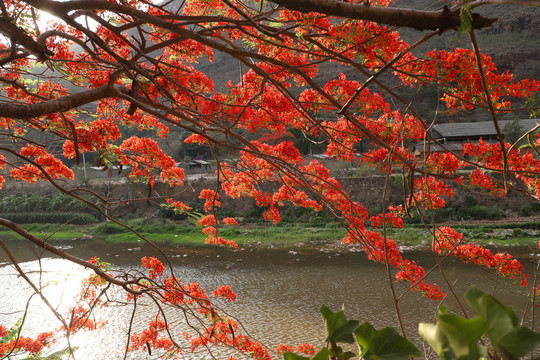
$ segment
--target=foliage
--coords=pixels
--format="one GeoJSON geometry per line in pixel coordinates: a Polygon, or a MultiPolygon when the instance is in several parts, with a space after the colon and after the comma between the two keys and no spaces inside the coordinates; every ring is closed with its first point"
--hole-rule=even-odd
{"type": "Polygon", "coordinates": [[[467,319],[454,315],[449,315],[444,306],[440,309],[436,324],[420,323],[419,332],[423,339],[431,345],[443,360],[460,359],[473,359],[486,358],[488,351],[497,354],[504,359],[519,359],[540,344],[540,334],[536,333],[525,327],[519,326],[518,318],[510,307],[506,307],[493,297],[474,287],[466,293],[466,299],[469,305],[477,316],[471,319],[467,319]],[[479,345],[479,341],[486,334],[490,341],[490,347],[479,345]]]}
{"type": "Polygon", "coordinates": [[[540,212],[540,203],[531,203],[527,204],[524,204],[521,209],[521,216],[530,216],[539,212],[540,212]]]}
{"type": "Polygon", "coordinates": [[[0,199],[0,207],[3,212],[21,213],[40,212],[66,212],[70,211],[77,212],[95,212],[85,204],[69,195],[59,192],[55,194],[42,195],[34,193],[11,194],[0,199]]]}
{"type": "Polygon", "coordinates": [[[508,143],[513,144],[518,140],[521,138],[521,137],[525,132],[520,123],[519,119],[514,119],[509,123],[504,126],[502,130],[504,135],[505,135],[505,139],[508,143]]]}
{"type": "MultiPolygon", "coordinates": [[[[493,25],[491,20],[472,11],[490,2],[460,3],[435,11],[395,9],[386,0],[354,1],[327,7],[332,1],[305,0],[304,6],[299,1],[193,0],[159,3],[134,0],[91,1],[11,0],[0,2],[0,115],[0,190],[8,179],[34,184],[45,181],[81,205],[53,204],[53,199],[24,196],[5,197],[11,212],[46,211],[68,207],[65,211],[92,212],[116,224],[118,208],[152,202],[163,204],[163,209],[190,217],[202,230],[207,244],[237,246],[235,242],[224,237],[225,229],[236,226],[239,220],[221,211],[223,198],[252,200],[265,221],[277,225],[289,206],[307,209],[305,216],[327,209],[346,231],[344,244],[358,244],[371,260],[381,264],[389,279],[433,300],[441,300],[450,286],[435,284],[422,266],[408,259],[386,229],[403,227],[404,219],[415,210],[430,232],[433,255],[453,256],[486,268],[527,288],[529,275],[511,253],[493,252],[471,242],[455,229],[434,222],[432,212],[446,208],[456,186],[504,198],[511,188],[537,200],[540,196],[540,137],[531,130],[527,135],[529,148],[518,148],[506,143],[498,123],[501,112],[513,112],[516,102],[533,108],[540,85],[534,78],[514,79],[510,73],[499,71],[491,57],[481,53],[475,30],[493,25]],[[498,139],[463,142],[458,153],[436,139],[430,127],[441,118],[425,119],[415,110],[415,92],[430,86],[440,94],[436,113],[477,111],[491,117],[498,139]],[[376,169],[385,185],[379,212],[371,212],[345,191],[324,161],[332,157],[355,168],[361,165],[376,169]],[[135,191],[126,196],[111,193],[106,183],[93,190],[77,182],[67,159],[78,164],[85,154],[95,154],[94,165],[123,176],[126,183],[145,184],[147,191],[135,191]],[[179,200],[183,192],[193,191],[175,153],[190,157],[199,149],[215,160],[217,186],[198,192],[199,203],[191,206],[179,200]],[[238,73],[228,70],[228,83],[219,86],[201,69],[216,56],[228,57],[239,64],[238,73]],[[458,29],[469,36],[471,47],[437,51],[428,41],[435,35],[458,29]],[[412,46],[403,40],[394,25],[428,31],[412,46]],[[315,149],[325,152],[312,160],[302,153],[315,149]],[[171,187],[175,195],[167,198],[159,188],[163,185],[171,187]],[[182,146],[170,145],[169,133],[183,140],[182,146]],[[413,147],[422,144],[429,150],[418,156],[413,147]],[[431,47],[427,52],[416,51],[421,44],[431,47]],[[39,19],[47,13],[52,19],[48,22],[39,19]],[[390,192],[403,192],[402,196],[391,196],[390,192]],[[406,86],[411,92],[397,92],[406,86]]],[[[84,262],[0,216],[0,224],[48,251],[92,270],[95,274],[84,286],[86,292],[68,317],[55,314],[68,334],[72,325],[97,327],[90,317],[94,309],[106,303],[108,286],[118,285],[134,304],[141,297],[195,316],[195,334],[187,348],[226,345],[261,360],[269,357],[267,350],[249,337],[238,334],[238,324],[216,310],[197,284],[184,284],[155,257],[142,259],[148,273],[136,270],[114,273],[96,259],[84,262]]],[[[144,332],[129,334],[131,350],[157,348],[175,357],[183,348],[173,341],[163,313],[157,313],[144,332]]],[[[350,340],[352,324],[335,314],[336,330],[329,324],[329,347],[317,357],[350,357],[337,343],[350,340]]],[[[379,357],[378,332],[366,324],[354,335],[375,342],[362,350],[365,357],[379,357]]],[[[142,234],[131,228],[134,239],[151,243],[152,234],[142,234]]],[[[118,231],[120,227],[105,225],[98,230],[105,234],[118,231]]],[[[215,295],[233,299],[229,289],[221,288],[215,295]]],[[[500,345],[496,351],[512,353],[506,346],[500,345]]],[[[386,330],[382,334],[394,337],[396,333],[386,330]]]]}
{"type": "Polygon", "coordinates": [[[27,355],[29,355],[23,359],[28,360],[61,360],[63,356],[70,352],[67,348],[50,354],[44,355],[43,353],[45,349],[55,343],[54,334],[53,332],[45,332],[38,335],[35,339],[21,336],[22,324],[22,319],[20,319],[8,330],[0,324],[0,355],[2,359],[6,357],[10,358],[27,355]]]}
{"type": "MultiPolygon", "coordinates": [[[[499,209],[495,207],[490,207],[479,205],[469,207],[467,206],[451,206],[444,208],[435,210],[433,213],[434,220],[438,222],[471,220],[498,220],[504,218],[504,213],[499,209]]],[[[420,223],[422,219],[417,212],[413,212],[412,217],[406,220],[407,223],[420,223]]]]}
{"type": "MultiPolygon", "coordinates": [[[[468,303],[477,316],[471,319],[447,313],[446,304],[440,307],[435,324],[419,323],[418,331],[423,340],[432,347],[442,360],[474,360],[487,358],[489,351],[490,357],[516,360],[521,358],[540,344],[540,334],[520,325],[518,319],[511,307],[505,306],[492,296],[472,286],[465,295],[468,303]],[[481,340],[485,335],[490,340],[487,346],[481,340]]],[[[291,352],[292,347],[284,344],[279,345],[277,351],[282,352],[285,360],[327,360],[348,359],[358,356],[352,352],[343,350],[337,343],[353,344],[356,340],[359,351],[358,357],[367,360],[405,360],[423,355],[421,351],[399,334],[396,328],[390,327],[377,330],[368,322],[359,325],[359,321],[346,319],[343,311],[333,312],[324,305],[320,309],[324,322],[328,347],[324,347],[315,354],[312,346],[298,346],[298,350],[312,356],[306,357],[291,352]]]]}
{"type": "Polygon", "coordinates": [[[357,343],[360,357],[367,360],[385,359],[390,360],[404,360],[408,359],[412,356],[418,356],[422,353],[408,340],[399,335],[396,328],[388,327],[377,331],[368,321],[360,325],[358,320],[347,320],[343,310],[336,312],[332,311],[324,305],[321,305],[320,311],[323,318],[326,335],[325,341],[328,345],[320,350],[315,355],[311,346],[298,346],[298,349],[307,354],[311,352],[312,357],[306,357],[298,355],[290,351],[291,347],[283,344],[278,346],[278,352],[283,352],[283,356],[285,360],[301,360],[314,359],[319,360],[336,359],[348,359],[358,356],[351,351],[345,351],[339,344],[350,344],[357,343]]]}
{"type": "Polygon", "coordinates": [[[43,223],[46,224],[65,224],[65,223],[82,225],[98,223],[98,219],[92,215],[85,213],[63,212],[46,213],[34,212],[30,213],[22,212],[17,212],[13,213],[2,213],[1,216],[6,219],[15,222],[23,224],[43,223]]]}

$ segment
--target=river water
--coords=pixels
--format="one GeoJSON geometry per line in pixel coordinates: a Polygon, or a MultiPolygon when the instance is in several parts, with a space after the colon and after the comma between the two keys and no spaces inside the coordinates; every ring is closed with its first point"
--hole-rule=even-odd
{"type": "MultiPolygon", "coordinates": [[[[272,349],[279,343],[297,344],[306,342],[321,346],[324,338],[324,327],[318,310],[323,303],[335,311],[344,307],[347,318],[370,322],[377,328],[399,325],[383,267],[367,260],[365,253],[345,249],[329,251],[295,249],[294,253],[281,250],[247,248],[236,250],[204,247],[199,249],[169,248],[164,249],[170,257],[176,275],[185,283],[198,280],[209,295],[218,285],[227,284],[237,293],[238,299],[233,305],[220,303],[226,312],[238,319],[250,335],[272,349]]],[[[69,263],[32,250],[24,242],[11,242],[8,246],[34,282],[42,284],[46,295],[59,312],[65,312],[78,290],[81,281],[89,272],[69,263]]],[[[99,316],[109,320],[109,325],[100,330],[80,333],[72,338],[72,345],[77,347],[76,355],[78,359],[122,359],[127,337],[132,308],[124,306],[112,306],[101,311],[99,316]]],[[[527,304],[524,295],[527,291],[510,281],[496,279],[492,273],[452,259],[444,259],[446,274],[461,296],[473,284],[488,292],[493,291],[502,302],[515,308],[519,317],[527,304]]],[[[0,291],[0,323],[8,326],[15,323],[22,315],[32,291],[6,262],[6,255],[0,252],[0,279],[3,285],[0,291]]],[[[151,247],[143,246],[139,249],[93,241],[66,244],[66,250],[86,260],[95,255],[119,269],[138,266],[141,256],[157,255],[151,247]]],[[[439,302],[430,301],[418,294],[407,292],[404,286],[396,284],[397,294],[404,294],[399,303],[408,336],[421,347],[416,331],[418,322],[433,322],[439,302]]],[[[60,326],[51,313],[35,295],[29,303],[27,320],[23,328],[26,333],[31,335],[43,330],[56,328],[60,326]]],[[[405,254],[429,270],[436,263],[428,252],[413,251],[405,254]]],[[[141,313],[135,317],[135,330],[147,322],[151,307],[141,307],[141,313]]],[[[171,316],[171,323],[179,333],[186,329],[181,316],[171,316]]],[[[524,251],[518,251],[529,273],[532,273],[533,261],[524,251]]],[[[427,280],[440,284],[444,288],[441,276],[436,269],[427,280]]],[[[143,352],[130,355],[134,359],[149,359],[157,357],[143,352]]],[[[455,301],[449,296],[444,301],[453,312],[457,312],[455,301]]],[[[186,354],[186,358],[211,358],[209,354],[186,354]]],[[[213,355],[226,358],[225,353],[218,351],[213,355]]],[[[56,350],[66,344],[59,343],[56,350]]]]}

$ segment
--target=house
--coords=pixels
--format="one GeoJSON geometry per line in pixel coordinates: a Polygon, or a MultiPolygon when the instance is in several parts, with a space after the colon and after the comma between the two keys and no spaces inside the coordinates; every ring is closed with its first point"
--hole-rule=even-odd
{"type": "Polygon", "coordinates": [[[203,173],[207,173],[211,171],[211,167],[210,163],[204,160],[198,159],[193,159],[188,165],[189,169],[200,169],[200,172],[203,173]]]}
{"type": "MultiPolygon", "coordinates": [[[[475,122],[453,123],[437,124],[432,127],[431,132],[432,137],[440,143],[447,144],[451,143],[472,141],[482,139],[487,142],[498,141],[497,133],[493,121],[484,121],[482,122],[475,122]]],[[[531,119],[518,120],[523,134],[535,128],[540,123],[536,120],[531,119]]],[[[513,121],[500,121],[498,122],[500,130],[504,133],[503,129],[512,124],[513,121]]]]}
{"type": "MultiPolygon", "coordinates": [[[[480,122],[472,122],[452,123],[436,124],[430,130],[430,134],[432,139],[429,143],[429,152],[445,152],[450,151],[457,154],[461,153],[464,143],[471,142],[478,142],[481,138],[488,143],[494,143],[499,141],[495,127],[492,121],[484,121],[480,122]]],[[[523,119],[519,121],[519,134],[520,136],[531,130],[536,128],[540,123],[537,119],[523,119]]],[[[507,129],[513,124],[514,120],[498,121],[500,129],[504,136],[507,135],[507,129]]],[[[427,150],[428,144],[421,142],[415,146],[415,155],[419,156],[427,150]]]]}

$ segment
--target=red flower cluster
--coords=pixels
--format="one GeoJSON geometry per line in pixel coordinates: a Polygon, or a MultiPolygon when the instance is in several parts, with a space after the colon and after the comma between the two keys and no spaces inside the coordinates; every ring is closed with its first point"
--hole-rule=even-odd
{"type": "Polygon", "coordinates": [[[160,276],[162,276],[165,270],[165,268],[161,261],[154,257],[143,257],[141,260],[143,266],[147,268],[148,270],[148,275],[149,275],[151,279],[155,280],[160,276]]]}
{"type": "Polygon", "coordinates": [[[43,148],[32,145],[27,145],[20,150],[20,155],[29,158],[33,158],[33,164],[26,164],[21,167],[11,169],[10,174],[12,178],[21,180],[27,182],[34,183],[38,180],[46,180],[48,176],[53,179],[58,179],[62,177],[68,179],[74,180],[74,175],[73,171],[63,164],[63,162],[51,155],[43,148]]]}
{"type": "MultiPolygon", "coordinates": [[[[190,308],[189,312],[197,313],[207,320],[208,324],[204,329],[197,331],[197,335],[193,336],[188,332],[184,333],[185,340],[189,342],[189,351],[195,351],[210,345],[226,346],[235,348],[239,353],[246,353],[259,360],[269,360],[270,356],[267,350],[259,343],[240,333],[237,322],[221,314],[218,309],[214,307],[202,288],[198,283],[194,282],[187,284],[182,284],[181,280],[172,276],[165,277],[161,280],[151,274],[162,274],[164,267],[156,258],[142,258],[143,264],[148,270],[151,280],[142,282],[136,288],[155,297],[164,305],[190,308]]],[[[164,355],[177,357],[181,355],[182,351],[172,339],[166,322],[157,317],[150,322],[147,328],[140,332],[132,333],[130,340],[130,350],[150,351],[157,349],[163,351],[164,355]]],[[[212,294],[217,297],[221,297],[233,303],[236,299],[236,295],[228,285],[218,287],[212,294]]]]}
{"type": "MultiPolygon", "coordinates": [[[[214,214],[210,214],[204,216],[198,220],[198,224],[204,227],[202,231],[207,236],[204,243],[222,246],[230,246],[236,248],[238,245],[234,241],[225,239],[217,235],[218,231],[215,226],[219,224],[218,220],[216,218],[214,214]]],[[[205,211],[211,211],[216,204],[216,200],[218,194],[210,190],[207,190],[203,193],[201,192],[207,200],[206,199],[205,211]]],[[[238,225],[237,221],[230,217],[228,217],[223,219],[223,223],[227,225],[238,225]]]]}
{"type": "Polygon", "coordinates": [[[276,351],[278,354],[282,354],[285,352],[292,352],[295,350],[290,345],[284,344],[280,344],[276,347],[276,351]]]}
{"type": "Polygon", "coordinates": [[[236,295],[228,285],[222,285],[217,288],[212,294],[217,297],[222,297],[231,302],[237,301],[236,300],[236,295]]]}
{"type": "MultiPolygon", "coordinates": [[[[410,150],[415,143],[428,137],[428,127],[409,104],[380,83],[383,95],[340,73],[327,81],[316,77],[321,63],[361,71],[387,70],[409,86],[437,86],[448,109],[486,108],[486,90],[496,110],[509,111],[512,97],[533,98],[540,89],[540,82],[529,79],[514,81],[508,72],[500,73],[489,56],[481,56],[487,90],[484,86],[473,50],[431,51],[421,59],[403,51],[409,46],[391,29],[373,22],[351,20],[262,6],[245,6],[236,1],[189,0],[174,14],[151,2],[134,0],[99,2],[113,6],[87,10],[103,24],[93,31],[97,37],[89,38],[79,27],[56,23],[43,32],[35,28],[33,17],[40,11],[20,1],[4,0],[6,16],[35,40],[45,37],[43,44],[54,53],[49,59],[64,80],[90,92],[78,94],[35,71],[34,60],[2,38],[0,44],[5,64],[0,69],[2,92],[8,102],[46,107],[61,104],[60,108],[40,116],[0,118],[4,139],[17,140],[27,133],[43,131],[52,144],[62,144],[65,158],[78,158],[81,153],[94,152],[99,156],[98,165],[126,167],[129,180],[146,182],[152,187],[158,179],[172,186],[183,186],[184,172],[151,136],[122,138],[121,130],[152,132],[163,138],[172,126],[193,132],[184,142],[207,146],[218,151],[228,146],[234,162],[217,164],[221,189],[201,190],[205,213],[199,220],[208,244],[237,245],[219,236],[219,224],[238,225],[233,218],[218,219],[214,212],[221,204],[221,196],[248,197],[264,208],[264,219],[275,224],[281,220],[281,209],[289,204],[319,211],[326,206],[348,230],[344,243],[360,243],[372,261],[387,262],[397,270],[396,279],[435,300],[444,296],[436,284],[424,283],[425,271],[414,262],[404,259],[395,241],[365,227],[403,226],[401,207],[394,207],[384,214],[374,215],[351,197],[320,161],[307,162],[289,135],[294,133],[326,145],[326,155],[356,165],[367,164],[390,176],[397,169],[410,173],[407,206],[432,210],[444,207],[453,192],[450,181],[503,196],[510,182],[523,184],[523,190],[540,198],[540,160],[527,150],[499,144],[464,144],[462,162],[454,154],[433,152],[418,160],[410,150]],[[246,67],[237,84],[231,82],[217,91],[212,80],[192,65],[204,57],[212,62],[214,49],[242,60],[246,67]],[[76,106],[79,101],[96,104],[91,121],[76,106]],[[455,179],[466,163],[474,170],[455,179]],[[370,149],[358,155],[357,149],[365,143],[370,149]],[[328,114],[343,114],[338,118],[328,118],[328,114]],[[132,36],[140,30],[141,41],[132,36]],[[389,68],[383,68],[392,59],[396,59],[389,68]],[[388,98],[401,102],[396,107],[388,98]]],[[[190,343],[194,349],[213,343],[231,345],[260,359],[268,357],[265,348],[239,334],[235,322],[219,315],[197,283],[183,284],[173,276],[165,277],[165,266],[154,257],[142,259],[149,276],[130,286],[173,306],[191,306],[210,320],[209,327],[190,343]]],[[[12,178],[32,183],[38,180],[73,179],[73,172],[53,153],[34,143],[12,146],[9,162],[0,154],[0,169],[8,168],[12,178]]],[[[476,245],[463,243],[462,235],[449,228],[439,228],[432,250],[448,254],[497,270],[503,275],[527,281],[520,262],[505,253],[495,254],[476,245]]],[[[175,351],[165,337],[167,324],[156,318],[146,331],[133,338],[133,346],[175,351]]],[[[78,302],[101,303],[99,290],[106,282],[95,274],[87,279],[78,302]]],[[[88,308],[76,307],[71,311],[71,326],[91,325],[88,308]]],[[[189,212],[188,205],[170,198],[166,206],[180,212],[189,212]]],[[[214,294],[233,300],[231,288],[219,287],[214,294]]],[[[364,5],[387,6],[389,0],[370,0],[364,5]]],[[[105,271],[107,267],[95,258],[92,262],[105,271]]],[[[109,198],[96,194],[100,206],[109,198]]],[[[540,138],[531,139],[531,145],[540,146],[540,138]]],[[[0,174],[0,188],[5,179],[0,174]]]]}
{"type": "Polygon", "coordinates": [[[399,271],[395,275],[395,280],[409,282],[411,290],[419,291],[428,298],[434,300],[439,300],[445,297],[437,284],[429,284],[424,282],[425,272],[423,268],[412,261],[403,258],[395,241],[389,238],[383,238],[379,232],[365,230],[360,232],[349,232],[341,242],[349,244],[359,243],[363,245],[369,259],[382,263],[388,263],[399,271]]]}
{"type": "Polygon", "coordinates": [[[527,287],[527,278],[530,276],[524,272],[523,264],[509,254],[504,252],[499,253],[495,253],[478,245],[463,243],[463,235],[448,227],[440,227],[436,233],[436,239],[433,243],[433,250],[438,253],[443,253],[458,257],[466,262],[471,262],[475,264],[484,266],[487,268],[495,268],[502,276],[506,276],[512,279],[521,278],[521,286],[527,287]]]}
{"type": "Polygon", "coordinates": [[[162,151],[156,141],[148,138],[141,138],[133,136],[122,143],[115,151],[118,157],[121,165],[131,165],[130,177],[147,179],[152,187],[155,183],[155,178],[152,174],[153,170],[157,169],[161,170],[160,175],[161,181],[169,183],[171,186],[176,185],[181,185],[184,178],[184,170],[178,167],[173,159],[162,151]]]}
{"type": "MultiPolygon", "coordinates": [[[[18,337],[6,342],[0,342],[0,357],[4,358],[6,356],[15,357],[20,354],[35,355],[39,353],[46,347],[51,345],[55,342],[54,338],[54,332],[42,332],[35,339],[27,337],[18,337]]],[[[4,326],[0,325],[0,339],[8,335],[8,331],[4,326]]]]}
{"type": "Polygon", "coordinates": [[[177,211],[189,212],[189,206],[180,201],[174,201],[174,200],[170,198],[168,199],[167,200],[167,204],[173,209],[177,211]]]}
{"type": "Polygon", "coordinates": [[[403,208],[400,204],[399,206],[388,206],[388,212],[381,214],[371,217],[370,221],[373,228],[379,228],[384,225],[389,226],[396,228],[403,228],[403,220],[402,218],[404,213],[403,208]]]}
{"type": "Polygon", "coordinates": [[[220,201],[219,200],[219,194],[217,193],[213,190],[207,189],[203,189],[200,193],[199,198],[205,200],[204,209],[206,211],[210,211],[214,210],[215,207],[220,207],[221,205],[220,201]]]}
{"type": "Polygon", "coordinates": [[[148,328],[139,333],[133,333],[130,338],[130,350],[142,350],[151,352],[152,349],[158,349],[178,355],[182,354],[169,337],[167,332],[168,328],[165,322],[156,317],[156,320],[151,321],[148,325],[148,328]]]}

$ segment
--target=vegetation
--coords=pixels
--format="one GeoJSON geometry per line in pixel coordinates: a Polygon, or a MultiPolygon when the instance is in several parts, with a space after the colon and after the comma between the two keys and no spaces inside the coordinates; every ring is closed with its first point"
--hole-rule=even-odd
{"type": "MultiPolygon", "coordinates": [[[[476,316],[471,319],[447,313],[446,305],[441,306],[436,324],[420,323],[418,331],[423,340],[433,349],[442,360],[486,358],[490,354],[498,358],[511,359],[519,359],[540,344],[540,334],[519,325],[519,320],[513,310],[505,306],[493,297],[474,287],[465,294],[467,302],[476,316]],[[479,345],[480,339],[484,337],[489,339],[489,345],[479,345]]],[[[312,347],[298,346],[298,349],[310,357],[301,356],[292,352],[293,348],[283,344],[278,347],[285,360],[338,360],[346,360],[357,356],[354,352],[345,350],[337,344],[358,344],[358,356],[367,360],[375,360],[379,359],[398,360],[421,356],[422,352],[407,339],[399,335],[397,328],[388,327],[377,331],[368,321],[359,326],[359,321],[346,319],[343,311],[333,312],[324,305],[320,309],[325,324],[327,346],[317,352],[312,347]]]]}
{"type": "MultiPolygon", "coordinates": [[[[41,224],[37,223],[25,225],[24,228],[36,236],[44,236],[51,242],[102,240],[116,244],[136,245],[141,243],[131,235],[133,230],[159,244],[194,247],[204,246],[206,236],[191,222],[149,221],[142,219],[135,219],[124,222],[127,227],[108,222],[89,225],[76,225],[72,222],[59,228],[57,224],[41,224]]],[[[300,247],[317,249],[331,245],[339,245],[340,240],[345,236],[346,232],[337,222],[331,222],[324,226],[302,223],[271,226],[263,224],[241,224],[237,227],[231,227],[221,230],[224,237],[234,241],[240,246],[255,246],[264,248],[293,249],[300,247]]],[[[453,227],[465,236],[465,241],[495,247],[535,247],[540,235],[540,222],[525,222],[481,225],[473,224],[458,224],[453,227]]],[[[387,233],[401,245],[427,249],[431,246],[433,236],[422,224],[407,225],[402,229],[387,229],[387,233]]],[[[22,238],[8,230],[0,230],[0,237],[5,240],[14,240],[22,238]]],[[[338,246],[341,250],[347,248],[338,246]]]]}
{"type": "MultiPolygon", "coordinates": [[[[285,244],[291,241],[314,242],[339,235],[342,243],[361,249],[367,258],[379,264],[388,281],[380,287],[391,295],[401,333],[406,333],[401,318],[402,297],[393,290],[397,281],[409,292],[437,301],[453,293],[457,275],[437,267],[445,281],[438,284],[420,264],[408,258],[399,236],[425,244],[435,258],[450,257],[475,264],[494,275],[493,287],[507,279],[533,298],[539,295],[538,274],[527,274],[523,265],[512,253],[475,244],[476,229],[460,228],[465,219],[498,219],[506,214],[469,199],[459,200],[455,188],[503,197],[518,191],[532,203],[540,199],[540,138],[535,127],[516,139],[521,130],[514,126],[501,130],[499,119],[538,115],[540,82],[528,76],[514,77],[482,51],[490,30],[497,31],[497,39],[510,41],[488,15],[493,1],[455,2],[437,9],[438,2],[430,0],[426,10],[390,7],[387,0],[196,0],[155,2],[138,0],[87,1],[12,0],[0,1],[0,186],[3,193],[0,226],[41,249],[33,255],[51,254],[91,271],[65,314],[46,298],[42,276],[30,276],[1,237],[0,247],[30,290],[27,306],[37,299],[43,302],[59,323],[34,339],[19,334],[28,319],[10,329],[0,324],[0,358],[40,357],[44,346],[82,330],[96,330],[106,325],[94,316],[97,309],[110,304],[114,292],[132,312],[123,353],[142,351],[150,357],[179,358],[186,351],[211,351],[215,346],[230,348],[230,358],[270,359],[271,350],[246,334],[238,322],[215,305],[221,301],[235,302],[237,294],[226,284],[206,293],[197,282],[183,283],[157,243],[183,237],[189,242],[234,247],[264,236],[285,244]],[[81,231],[75,238],[102,237],[109,241],[150,243],[155,256],[142,257],[140,267],[117,268],[91,255],[82,260],[53,239],[69,238],[69,231],[81,231]],[[454,119],[473,115],[493,122],[496,138],[449,144],[431,129],[444,116],[454,119]],[[377,204],[365,205],[334,176],[339,171],[343,177],[378,171],[381,193],[368,192],[377,204]],[[91,187],[89,178],[76,179],[73,165],[86,170],[86,161],[107,175],[118,172],[127,191],[113,191],[112,177],[91,187]],[[218,179],[213,187],[196,189],[186,179],[186,170],[212,165],[218,179]],[[43,181],[62,193],[58,196],[7,193],[8,179],[38,188],[43,181]],[[216,58],[227,57],[235,66],[223,72],[228,81],[217,84],[204,66],[216,58]],[[466,46],[440,48],[431,40],[445,33],[468,42],[466,46]],[[178,337],[166,315],[169,310],[183,315],[186,330],[178,337]],[[245,214],[236,213],[227,202],[244,201],[245,214]],[[38,217],[64,222],[55,226],[37,224],[38,217]],[[253,226],[258,216],[270,225],[263,229],[253,226]],[[147,203],[155,206],[152,215],[141,211],[147,203]],[[133,327],[141,311],[148,321],[133,327]],[[403,28],[420,32],[404,34],[410,41],[400,36],[403,28]],[[194,224],[203,232],[192,236],[194,224]],[[196,192],[197,202],[184,194],[196,192]]],[[[477,317],[467,320],[449,315],[442,308],[435,325],[422,325],[419,332],[443,359],[483,359],[487,353],[479,341],[486,334],[493,352],[511,360],[522,356],[537,345],[537,334],[518,325],[514,312],[474,289],[466,297],[477,317]]],[[[407,357],[420,354],[394,330],[378,330],[322,308],[328,331],[326,348],[312,354],[317,360],[352,357],[340,343],[358,342],[362,358],[407,357]],[[395,343],[399,356],[383,347],[385,342],[395,343]]],[[[495,237],[536,237],[536,223],[493,233],[495,237]]],[[[520,10],[540,6],[540,1],[497,0],[520,10]]],[[[526,30],[528,25],[509,22],[505,25],[526,30]]],[[[535,317],[531,306],[523,317],[535,317]]],[[[537,36],[526,45],[538,46],[537,36]]],[[[533,204],[522,211],[535,212],[533,204]]],[[[76,350],[68,346],[67,358],[76,350]]]]}

